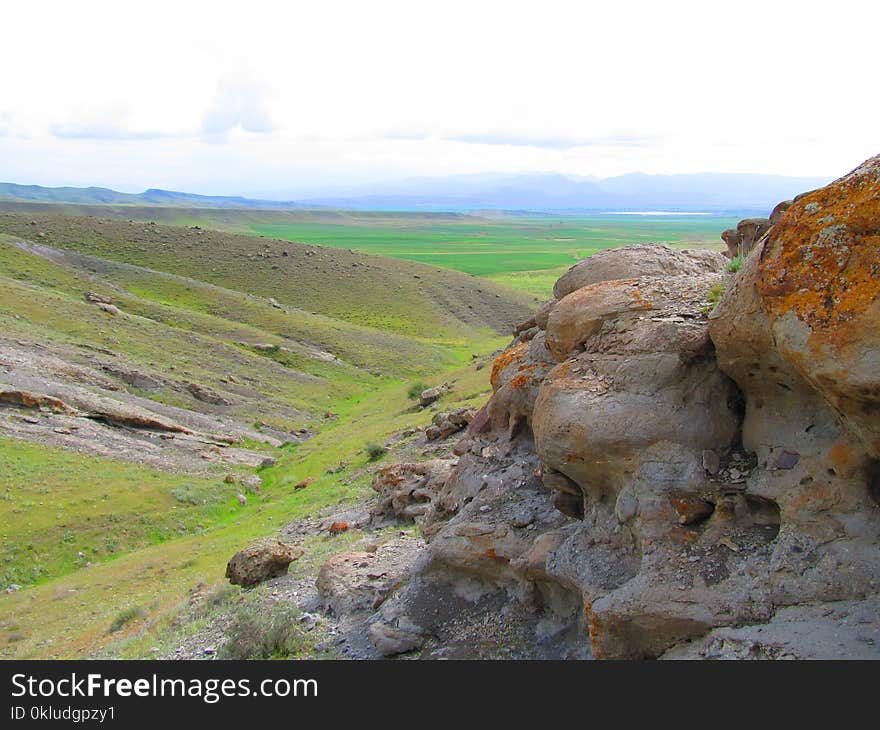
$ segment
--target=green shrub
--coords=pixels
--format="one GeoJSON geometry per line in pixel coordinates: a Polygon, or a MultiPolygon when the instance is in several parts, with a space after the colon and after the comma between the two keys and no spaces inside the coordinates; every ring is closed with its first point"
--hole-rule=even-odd
{"type": "Polygon", "coordinates": [[[386,455],[386,449],[381,445],[374,443],[368,443],[365,449],[371,462],[376,461],[386,455]]]}
{"type": "Polygon", "coordinates": [[[262,607],[256,602],[251,602],[238,610],[228,631],[228,640],[220,648],[217,655],[219,659],[243,660],[264,659],[282,659],[297,655],[305,648],[304,630],[297,621],[298,613],[294,605],[278,602],[268,608],[262,607]]]}
{"type": "Polygon", "coordinates": [[[725,288],[724,284],[719,282],[720,283],[713,284],[710,288],[707,295],[707,304],[702,308],[703,313],[708,314],[712,312],[719,302],[724,294],[725,288]]]}
{"type": "Polygon", "coordinates": [[[185,484],[172,490],[170,495],[178,502],[195,506],[199,506],[218,503],[228,496],[230,489],[221,487],[215,487],[211,485],[199,485],[185,484]]]}
{"type": "Polygon", "coordinates": [[[206,593],[196,613],[200,618],[206,618],[218,611],[229,607],[236,600],[241,597],[241,591],[238,587],[227,584],[220,584],[206,593]]]}
{"type": "Polygon", "coordinates": [[[725,291],[725,287],[723,283],[717,283],[713,284],[709,291],[708,300],[710,303],[717,304],[721,299],[725,291]]]}
{"type": "Polygon", "coordinates": [[[418,399],[423,391],[430,387],[425,383],[420,381],[416,381],[410,385],[407,392],[410,399],[418,399]]]}
{"type": "Polygon", "coordinates": [[[744,260],[743,256],[740,254],[735,257],[727,263],[726,270],[730,273],[734,273],[738,272],[741,268],[744,260]]]}
{"type": "Polygon", "coordinates": [[[144,609],[138,606],[134,606],[124,610],[117,614],[108,630],[108,633],[114,633],[119,631],[126,625],[132,621],[138,619],[143,619],[146,615],[144,609]]]}

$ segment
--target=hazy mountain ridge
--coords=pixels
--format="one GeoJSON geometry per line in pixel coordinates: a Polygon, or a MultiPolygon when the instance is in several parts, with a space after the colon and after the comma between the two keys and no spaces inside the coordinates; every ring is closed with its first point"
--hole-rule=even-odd
{"type": "Polygon", "coordinates": [[[142,205],[146,204],[180,206],[250,208],[297,208],[305,206],[292,202],[258,200],[235,196],[211,196],[152,188],[137,194],[125,193],[102,187],[47,187],[36,185],[24,185],[13,183],[0,183],[0,201],[87,204],[142,205]]]}
{"type": "Polygon", "coordinates": [[[779,201],[828,183],[830,178],[727,173],[702,173],[671,175],[651,175],[635,173],[606,178],[574,178],[559,174],[534,174],[513,175],[487,174],[422,178],[295,192],[296,201],[246,198],[242,196],[209,196],[151,188],[139,194],[120,193],[106,188],[48,188],[40,186],[0,183],[0,200],[14,201],[119,204],[148,204],[178,206],[258,208],[272,209],[328,207],[358,210],[429,210],[636,211],[646,210],[706,212],[767,211],[779,201]]]}

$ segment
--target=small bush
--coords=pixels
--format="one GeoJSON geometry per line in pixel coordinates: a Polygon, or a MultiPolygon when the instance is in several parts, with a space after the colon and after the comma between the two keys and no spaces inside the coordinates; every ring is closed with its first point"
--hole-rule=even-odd
{"type": "Polygon", "coordinates": [[[114,619],[107,633],[114,633],[119,631],[127,624],[134,620],[143,618],[147,615],[143,608],[136,606],[121,611],[114,619]]]}
{"type": "Polygon", "coordinates": [[[407,392],[410,399],[418,399],[423,391],[430,387],[424,382],[419,381],[411,384],[407,392]]]}
{"type": "Polygon", "coordinates": [[[707,304],[702,308],[703,314],[710,314],[714,309],[723,296],[725,289],[724,283],[717,283],[712,285],[709,290],[707,296],[707,304]]]}
{"type": "Polygon", "coordinates": [[[730,273],[734,273],[738,272],[741,268],[744,260],[743,256],[740,254],[735,257],[727,263],[726,270],[730,273]]]}
{"type": "Polygon", "coordinates": [[[374,443],[368,443],[365,449],[371,462],[376,461],[386,455],[386,449],[381,445],[374,443]]]}
{"type": "Polygon", "coordinates": [[[716,283],[711,287],[709,291],[708,300],[710,303],[717,304],[723,296],[725,289],[724,285],[720,283],[716,283]]]}
{"type": "Polygon", "coordinates": [[[170,495],[178,502],[195,506],[199,506],[218,503],[224,499],[231,490],[221,487],[215,487],[207,485],[203,486],[197,486],[189,484],[185,484],[172,490],[170,495]]]}
{"type": "Polygon", "coordinates": [[[250,604],[239,609],[228,632],[228,640],[218,651],[218,659],[242,660],[265,659],[282,659],[297,655],[305,648],[304,630],[297,621],[297,611],[293,605],[275,602],[270,608],[263,608],[256,604],[250,604]]]}
{"type": "Polygon", "coordinates": [[[236,600],[241,596],[241,591],[238,587],[226,584],[222,584],[213,588],[205,594],[196,611],[196,615],[202,618],[210,617],[220,610],[227,609],[236,600]]]}

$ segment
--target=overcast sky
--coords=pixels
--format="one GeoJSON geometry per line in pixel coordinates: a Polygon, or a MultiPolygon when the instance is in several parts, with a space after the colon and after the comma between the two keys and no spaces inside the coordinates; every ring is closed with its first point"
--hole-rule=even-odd
{"type": "Polygon", "coordinates": [[[486,172],[552,171],[575,175],[607,176],[629,172],[667,173],[709,171],[839,176],[880,150],[877,28],[878,12],[866,0],[825,2],[653,2],[459,1],[261,2],[66,2],[4,3],[0,56],[0,180],[51,185],[102,185],[132,192],[159,187],[208,193],[283,194],[318,186],[428,175],[486,172]]]}

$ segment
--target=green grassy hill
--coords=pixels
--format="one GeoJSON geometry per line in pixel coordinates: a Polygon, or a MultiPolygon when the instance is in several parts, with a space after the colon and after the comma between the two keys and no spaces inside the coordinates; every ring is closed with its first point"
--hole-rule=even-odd
{"type": "Polygon", "coordinates": [[[507,332],[526,313],[530,300],[498,285],[445,269],[335,248],[238,235],[198,228],[183,228],[145,223],[48,214],[28,215],[0,212],[0,231],[61,249],[186,277],[247,295],[268,298],[307,314],[327,316],[354,324],[402,334],[425,341],[447,343],[465,340],[469,335],[507,332]]]}
{"type": "MultiPolygon", "coordinates": [[[[209,462],[195,473],[169,463],[161,468],[114,458],[112,453],[54,446],[35,438],[0,438],[0,581],[23,588],[0,596],[0,657],[82,657],[172,615],[195,584],[221,582],[226,560],[250,538],[271,532],[284,522],[370,491],[368,443],[380,443],[407,427],[428,425],[430,414],[416,410],[406,392],[412,382],[458,380],[450,399],[476,403],[488,390],[487,371],[466,367],[474,353],[489,353],[509,340],[509,327],[529,312],[530,298],[505,287],[445,269],[340,250],[203,230],[115,220],[8,213],[0,214],[0,382],[22,376],[17,357],[28,352],[33,370],[63,387],[153,405],[164,413],[209,417],[256,435],[237,444],[278,460],[277,465],[257,470],[264,484],[242,504],[235,495],[243,488],[226,482],[227,474],[253,474],[253,468],[209,462]],[[151,389],[119,381],[106,370],[112,365],[147,375],[159,385],[151,389]],[[194,381],[226,397],[229,405],[215,406],[197,400],[186,386],[194,381]],[[108,629],[123,608],[145,617],[118,633],[108,629]],[[111,299],[120,312],[114,315],[85,300],[86,291],[111,299]],[[304,491],[292,487],[307,476],[315,481],[304,491]],[[289,445],[276,446],[289,433],[289,445]]],[[[0,407],[0,423],[40,422],[55,439],[75,438],[54,414],[0,407]]]]}

